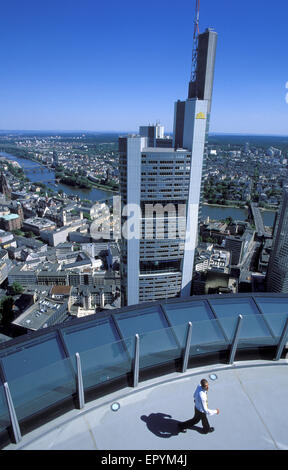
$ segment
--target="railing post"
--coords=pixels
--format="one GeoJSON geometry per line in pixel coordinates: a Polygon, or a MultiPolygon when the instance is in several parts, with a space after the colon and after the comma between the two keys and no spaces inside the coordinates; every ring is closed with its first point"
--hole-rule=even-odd
{"type": "Polygon", "coordinates": [[[241,323],[243,319],[243,315],[239,315],[234,336],[231,347],[230,355],[229,360],[229,364],[233,364],[235,355],[237,348],[240,331],[241,327],[241,323]]]}
{"type": "Polygon", "coordinates": [[[283,329],[281,337],[278,344],[276,355],[274,359],[275,361],[279,360],[281,356],[287,339],[288,329],[288,318],[287,318],[283,329]]]}
{"type": "Polygon", "coordinates": [[[192,323],[190,322],[188,322],[187,332],[185,348],[184,353],[182,368],[182,373],[186,372],[188,364],[190,348],[191,344],[192,330],[192,323]]]}
{"type": "Polygon", "coordinates": [[[22,438],[20,429],[18,421],[13,402],[10,391],[9,386],[7,382],[6,382],[2,385],[4,385],[4,389],[8,407],[10,419],[11,424],[16,444],[20,442],[22,438]]]}
{"type": "Polygon", "coordinates": [[[76,358],[77,370],[77,391],[78,397],[79,409],[80,409],[84,408],[85,404],[84,393],[83,380],[81,364],[80,356],[78,352],[75,353],[76,358]]]}
{"type": "Polygon", "coordinates": [[[137,387],[139,382],[139,345],[140,341],[139,334],[136,334],[135,337],[135,345],[134,354],[133,373],[133,387],[137,387]]]}

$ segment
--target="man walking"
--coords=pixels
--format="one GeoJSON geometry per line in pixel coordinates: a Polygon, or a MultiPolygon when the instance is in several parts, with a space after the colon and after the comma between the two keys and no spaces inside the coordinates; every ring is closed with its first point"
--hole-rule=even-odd
{"type": "Polygon", "coordinates": [[[214,428],[210,426],[208,421],[207,416],[211,416],[215,414],[219,414],[219,409],[212,410],[208,408],[208,393],[209,385],[207,379],[202,379],[200,383],[197,387],[194,393],[195,413],[193,418],[189,420],[184,422],[178,423],[179,431],[182,432],[186,432],[186,428],[189,428],[196,424],[201,420],[202,421],[203,431],[205,433],[213,432],[214,428]]]}

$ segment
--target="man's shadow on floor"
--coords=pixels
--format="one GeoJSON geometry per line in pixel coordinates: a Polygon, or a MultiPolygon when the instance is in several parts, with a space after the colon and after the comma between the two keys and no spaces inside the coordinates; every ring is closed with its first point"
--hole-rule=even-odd
{"type": "MultiPolygon", "coordinates": [[[[178,426],[181,422],[172,418],[171,415],[166,414],[162,413],[152,413],[148,416],[142,415],[141,420],[145,422],[149,431],[159,437],[166,438],[170,438],[171,436],[175,436],[181,433],[178,426]]],[[[196,426],[192,426],[190,429],[198,432],[203,434],[203,428],[196,426]]]]}

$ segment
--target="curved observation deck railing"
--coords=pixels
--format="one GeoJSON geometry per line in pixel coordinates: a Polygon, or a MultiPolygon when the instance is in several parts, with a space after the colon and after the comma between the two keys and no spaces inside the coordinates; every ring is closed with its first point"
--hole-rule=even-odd
{"type": "Polygon", "coordinates": [[[263,357],[278,360],[284,354],[288,332],[288,295],[257,294],[222,295],[198,296],[183,300],[175,299],[165,302],[142,304],[69,322],[9,341],[0,347],[0,371],[1,375],[0,396],[0,443],[2,448],[10,442],[19,442],[24,434],[72,408],[83,408],[86,402],[124,387],[136,387],[140,381],[173,371],[180,373],[204,363],[232,363],[236,359],[263,357]]]}

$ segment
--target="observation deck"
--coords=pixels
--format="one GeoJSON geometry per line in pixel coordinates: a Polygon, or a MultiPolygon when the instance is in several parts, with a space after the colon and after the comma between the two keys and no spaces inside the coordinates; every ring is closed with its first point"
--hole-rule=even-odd
{"type": "Polygon", "coordinates": [[[0,345],[1,384],[0,389],[0,436],[2,449],[97,449],[101,450],[150,449],[288,449],[287,425],[288,417],[286,402],[288,386],[287,349],[288,313],[288,294],[247,294],[199,296],[137,305],[79,319],[14,339],[0,345]],[[193,391],[204,376],[209,382],[209,408],[220,408],[220,415],[209,417],[210,425],[215,427],[215,432],[207,435],[201,434],[201,424],[187,430],[186,434],[178,433],[177,422],[191,418],[194,412],[193,391]]]}

